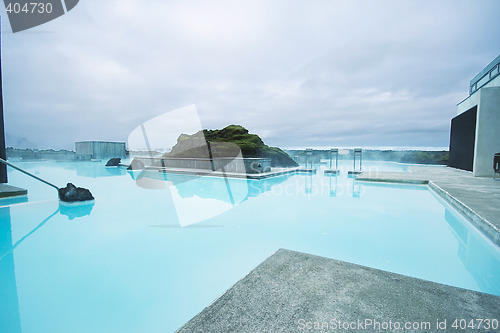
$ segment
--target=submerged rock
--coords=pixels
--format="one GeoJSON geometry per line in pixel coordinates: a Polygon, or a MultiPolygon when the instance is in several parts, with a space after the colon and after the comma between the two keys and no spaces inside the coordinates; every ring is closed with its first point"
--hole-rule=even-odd
{"type": "Polygon", "coordinates": [[[111,158],[106,164],[105,166],[119,166],[119,165],[121,162],[121,158],[111,158]]]}
{"type": "Polygon", "coordinates": [[[83,201],[94,200],[94,198],[89,190],[84,188],[78,187],[69,182],[65,188],[60,188],[59,191],[59,198],[61,201],[68,202],[74,202],[83,201]]]}
{"type": "Polygon", "coordinates": [[[145,166],[144,163],[138,160],[134,159],[128,167],[127,170],[140,170],[144,169],[145,166]]]}

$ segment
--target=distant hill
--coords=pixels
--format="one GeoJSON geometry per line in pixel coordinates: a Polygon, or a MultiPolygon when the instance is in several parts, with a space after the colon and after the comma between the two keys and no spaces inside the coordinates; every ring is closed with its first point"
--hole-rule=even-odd
{"type": "MultiPolygon", "coordinates": [[[[388,150],[378,150],[370,149],[368,150],[363,150],[362,154],[363,160],[384,161],[390,161],[403,163],[418,164],[446,165],[448,161],[449,153],[448,151],[430,151],[408,150],[404,151],[388,150]]],[[[321,159],[330,159],[330,150],[314,150],[313,156],[313,160],[315,163],[319,163],[321,159]]],[[[287,152],[292,156],[297,156],[297,159],[301,162],[305,162],[306,158],[306,150],[288,150],[287,152]]],[[[352,159],[352,151],[345,155],[339,155],[339,159],[352,159]]]]}
{"type": "Polygon", "coordinates": [[[6,146],[9,147],[24,149],[36,149],[38,148],[36,144],[30,141],[24,137],[20,137],[9,133],[5,133],[6,146]]]}
{"type": "Polygon", "coordinates": [[[239,148],[244,158],[270,158],[272,167],[292,167],[298,165],[291,157],[279,148],[266,146],[258,135],[249,133],[247,129],[239,125],[230,125],[220,130],[203,130],[191,135],[187,134],[181,134],[177,140],[176,144],[169,153],[165,154],[166,157],[181,157],[186,158],[207,157],[207,147],[205,142],[209,143],[211,153],[213,157],[235,157],[239,153],[238,148],[239,148]]]}
{"type": "Polygon", "coordinates": [[[33,160],[57,160],[72,161],[77,160],[75,151],[62,150],[44,149],[46,150],[28,149],[21,149],[17,148],[7,147],[6,150],[6,154],[8,159],[33,160]]]}

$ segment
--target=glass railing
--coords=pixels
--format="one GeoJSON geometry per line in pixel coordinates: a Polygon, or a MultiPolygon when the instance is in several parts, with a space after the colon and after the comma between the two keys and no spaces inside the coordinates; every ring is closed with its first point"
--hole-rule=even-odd
{"type": "Polygon", "coordinates": [[[471,95],[489,82],[493,79],[500,74],[500,54],[496,59],[491,62],[488,66],[471,80],[469,93],[471,95]]]}

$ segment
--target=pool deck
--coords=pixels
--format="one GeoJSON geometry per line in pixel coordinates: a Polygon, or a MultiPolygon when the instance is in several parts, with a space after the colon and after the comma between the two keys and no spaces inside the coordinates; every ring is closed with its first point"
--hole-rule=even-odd
{"type": "Polygon", "coordinates": [[[399,183],[426,184],[447,202],[463,214],[468,217],[477,228],[497,245],[500,246],[500,180],[495,180],[492,178],[478,177],[474,177],[471,172],[456,169],[448,167],[416,166],[411,166],[408,172],[364,172],[357,177],[356,181],[382,182],[399,183]]]}
{"type": "MultiPolygon", "coordinates": [[[[340,261],[287,250],[280,249],[177,331],[181,333],[208,332],[261,332],[330,332],[334,331],[353,332],[385,332],[389,331],[412,332],[436,332],[465,331],[452,329],[452,325],[455,319],[464,319],[468,322],[472,319],[500,319],[500,296],[496,296],[449,286],[340,261]],[[393,328],[399,324],[403,328],[404,323],[423,325],[430,324],[429,329],[399,330],[384,329],[384,325],[389,325],[389,320],[393,328]],[[346,329],[334,329],[340,319],[340,325],[353,325],[346,329]],[[366,325],[366,320],[372,320],[372,325],[366,325]],[[308,329],[316,325],[320,325],[318,329],[308,329]],[[380,327],[374,327],[376,321],[380,327]]],[[[482,329],[472,330],[478,332],[492,332],[497,330],[482,329]]]]}
{"type": "Polygon", "coordinates": [[[9,198],[14,197],[23,196],[27,195],[27,190],[25,189],[6,184],[0,184],[0,198],[9,198]]]}

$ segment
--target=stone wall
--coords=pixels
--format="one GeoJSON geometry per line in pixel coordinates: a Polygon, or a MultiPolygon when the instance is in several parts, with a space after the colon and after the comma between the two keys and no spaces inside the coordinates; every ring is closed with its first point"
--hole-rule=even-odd
{"type": "Polygon", "coordinates": [[[226,172],[243,173],[258,173],[269,172],[271,169],[271,159],[261,158],[215,158],[212,160],[204,158],[172,158],[150,157],[135,157],[134,160],[142,162],[146,167],[171,168],[188,169],[211,170],[222,170],[226,172]]]}

